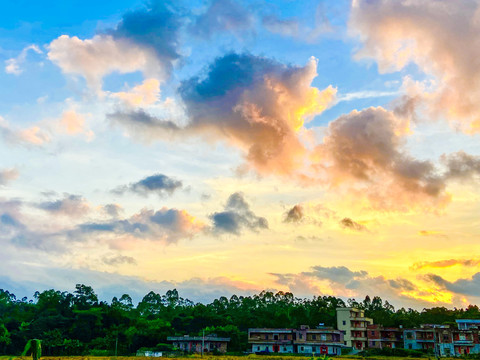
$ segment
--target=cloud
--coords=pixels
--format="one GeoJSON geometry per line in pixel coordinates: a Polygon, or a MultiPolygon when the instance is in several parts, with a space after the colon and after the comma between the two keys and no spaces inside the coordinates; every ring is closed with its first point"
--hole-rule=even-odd
{"type": "Polygon", "coordinates": [[[427,75],[433,76],[435,80],[430,89],[414,94],[417,99],[417,104],[424,104],[428,109],[427,118],[437,118],[443,116],[453,121],[461,123],[465,132],[478,132],[480,128],[480,110],[477,99],[480,93],[480,65],[477,60],[480,56],[479,44],[480,10],[477,0],[469,0],[462,2],[462,7],[448,0],[432,1],[354,0],[352,4],[349,26],[352,35],[358,37],[363,47],[354,55],[358,59],[365,58],[374,59],[382,73],[397,71],[405,68],[411,63],[415,64],[427,75]]]}
{"type": "Polygon", "coordinates": [[[76,218],[81,217],[87,214],[91,210],[86,199],[79,195],[68,194],[64,194],[63,199],[59,199],[54,201],[47,201],[37,204],[37,207],[48,212],[53,214],[58,215],[66,216],[76,218]]]}
{"type": "Polygon", "coordinates": [[[302,22],[295,18],[282,19],[277,16],[272,14],[266,15],[262,18],[262,25],[269,31],[273,33],[296,38],[301,41],[314,42],[321,36],[325,34],[334,31],[327,16],[324,2],[320,0],[315,11],[314,26],[312,27],[304,25],[304,21],[302,22]]]}
{"type": "Polygon", "coordinates": [[[158,101],[160,93],[160,82],[156,79],[144,79],[143,83],[134,87],[128,91],[112,93],[111,96],[119,99],[126,105],[132,107],[139,107],[151,105],[158,101]]]}
{"type": "Polygon", "coordinates": [[[443,268],[452,267],[458,265],[468,267],[475,267],[480,265],[480,259],[447,259],[449,260],[428,261],[418,262],[412,265],[411,268],[413,270],[419,270],[425,268],[443,268]]]}
{"type": "Polygon", "coordinates": [[[365,270],[357,271],[352,271],[344,266],[329,267],[317,266],[312,267],[312,271],[304,273],[304,274],[315,277],[321,279],[326,279],[333,282],[343,284],[347,284],[348,282],[353,280],[365,278],[368,274],[365,270]]]}
{"type": "Polygon", "coordinates": [[[408,119],[395,116],[393,112],[378,107],[365,109],[361,111],[353,111],[340,117],[329,123],[323,143],[316,147],[315,152],[318,163],[317,167],[328,183],[334,186],[344,185],[358,188],[364,186],[366,195],[374,206],[385,209],[401,209],[418,206],[440,206],[448,202],[449,198],[445,191],[445,178],[441,176],[432,162],[415,159],[404,150],[405,138],[410,132],[408,119]]]}
{"type": "Polygon", "coordinates": [[[179,44],[179,31],[183,21],[178,10],[174,5],[175,1],[154,0],[147,3],[149,4],[137,10],[126,13],[115,29],[108,31],[117,40],[127,39],[146,48],[154,50],[162,68],[162,72],[170,74],[173,68],[173,62],[181,57],[178,50],[179,44]]]}
{"type": "Polygon", "coordinates": [[[296,37],[299,33],[299,23],[297,19],[281,19],[273,15],[267,15],[262,18],[262,25],[269,31],[273,33],[280,34],[286,36],[296,37]]]}
{"type": "Polygon", "coordinates": [[[102,94],[102,77],[115,72],[122,73],[130,73],[140,71],[149,81],[140,88],[136,88],[132,94],[121,93],[118,97],[128,102],[137,101],[139,94],[147,92],[148,97],[143,97],[142,101],[149,103],[155,86],[150,79],[155,79],[160,82],[168,78],[172,71],[174,62],[181,57],[178,52],[178,32],[181,24],[181,20],[175,9],[166,1],[154,0],[138,10],[126,13],[115,27],[88,39],[82,40],[75,36],[62,35],[50,43],[48,47],[48,59],[58,65],[65,74],[82,76],[86,81],[88,86],[98,94],[102,94]]]}
{"type": "MultiPolygon", "coordinates": [[[[296,224],[300,223],[311,224],[321,226],[322,222],[316,218],[311,216],[307,215],[307,210],[301,204],[295,205],[284,214],[283,222],[286,223],[296,224]]],[[[312,209],[307,209],[309,210],[313,210],[314,213],[323,217],[328,217],[329,214],[321,210],[321,207],[315,207],[312,209]]]]}
{"type": "Polygon", "coordinates": [[[37,45],[30,45],[26,47],[25,47],[16,58],[11,58],[5,61],[5,72],[9,74],[19,75],[24,71],[21,67],[25,61],[29,51],[32,51],[38,54],[43,54],[43,53],[39,48],[37,45]]]}
{"type": "Polygon", "coordinates": [[[111,203],[113,204],[108,204],[103,206],[102,209],[107,215],[113,218],[118,218],[123,211],[123,207],[118,204],[115,204],[111,203]]]}
{"type": "Polygon", "coordinates": [[[149,209],[143,209],[138,213],[128,218],[120,219],[104,222],[88,222],[80,224],[73,230],[67,233],[69,237],[75,239],[81,239],[89,236],[93,234],[115,240],[118,237],[126,235],[139,239],[143,239],[162,242],[166,244],[175,243],[182,239],[191,238],[205,229],[205,225],[194,217],[184,210],[164,207],[157,211],[149,209]]]}
{"type": "Polygon", "coordinates": [[[337,90],[330,87],[322,91],[309,85],[316,76],[317,61],[312,58],[305,67],[286,66],[273,60],[246,54],[241,55],[233,53],[216,59],[210,67],[205,77],[195,77],[182,82],[179,91],[186,108],[188,123],[183,127],[168,119],[159,119],[143,111],[114,113],[108,117],[115,123],[120,123],[133,133],[150,139],[155,136],[163,139],[174,136],[191,136],[198,135],[218,140],[222,140],[244,151],[247,163],[243,169],[253,169],[262,174],[276,174],[295,177],[294,170],[302,166],[307,151],[299,138],[299,133],[304,130],[303,125],[332,104],[337,90]]]}
{"type": "Polygon", "coordinates": [[[0,135],[8,142],[12,144],[30,146],[40,146],[51,141],[50,137],[47,132],[46,132],[38,126],[33,126],[24,129],[20,129],[12,128],[10,124],[6,120],[0,116],[0,135]]]}
{"type": "Polygon", "coordinates": [[[18,170],[14,168],[10,168],[12,169],[6,169],[0,170],[0,186],[4,186],[8,184],[10,182],[18,178],[19,174],[18,170]]]}
{"type": "Polygon", "coordinates": [[[14,274],[9,270],[16,263],[7,261],[0,265],[0,273],[5,275],[0,275],[0,288],[7,289],[12,292],[19,298],[24,296],[33,297],[34,292],[54,288],[61,291],[68,291],[73,292],[76,283],[91,285],[101,301],[110,301],[114,296],[118,297],[125,293],[130,295],[135,303],[140,302],[145,295],[152,291],[159,293],[164,293],[169,290],[177,289],[180,296],[196,302],[208,303],[222,296],[241,295],[252,295],[262,290],[247,283],[230,279],[226,277],[220,277],[202,278],[196,277],[180,281],[165,280],[161,281],[148,280],[138,276],[127,276],[116,273],[91,270],[86,268],[57,267],[53,266],[33,266],[29,264],[24,265],[22,275],[14,274]]]}
{"type": "Polygon", "coordinates": [[[220,212],[216,212],[209,216],[213,223],[213,232],[218,233],[229,233],[237,235],[240,235],[243,229],[247,229],[252,231],[256,231],[264,229],[268,229],[268,221],[263,217],[259,217],[252,212],[242,193],[237,192],[230,195],[225,206],[224,211],[220,212]]]}
{"type": "Polygon", "coordinates": [[[363,270],[354,271],[344,266],[314,266],[308,271],[297,273],[289,273],[285,274],[271,273],[276,278],[275,282],[287,288],[287,290],[297,294],[333,295],[338,297],[349,298],[363,298],[367,295],[374,296],[379,296],[384,299],[388,299],[391,304],[419,308],[431,306],[431,303],[448,305],[445,301],[444,291],[432,289],[426,290],[420,287],[416,284],[405,278],[397,278],[389,279],[383,276],[372,276],[367,271],[363,270]]]}
{"type": "Polygon", "coordinates": [[[69,135],[84,134],[88,140],[92,140],[95,134],[91,130],[86,127],[85,119],[84,115],[77,113],[75,110],[71,109],[63,112],[58,120],[59,126],[59,131],[64,132],[69,135]]]}
{"type": "Polygon", "coordinates": [[[303,127],[304,123],[327,108],[332,102],[335,96],[336,90],[330,87],[322,91],[309,85],[316,76],[317,61],[312,58],[305,67],[286,66],[269,59],[246,54],[229,54],[215,60],[205,78],[193,78],[182,83],[180,93],[186,105],[190,123],[186,128],[191,132],[205,134],[222,139],[244,150],[248,166],[261,174],[274,174],[292,176],[296,169],[302,166],[306,151],[298,136],[303,127]]]}
{"type": "Polygon", "coordinates": [[[141,139],[150,142],[155,139],[161,138],[162,139],[170,139],[180,132],[181,128],[173,121],[168,119],[160,119],[155,116],[149,114],[141,109],[125,112],[123,111],[118,111],[107,115],[107,118],[115,125],[120,125],[128,130],[128,132],[141,139]]]}
{"type": "Polygon", "coordinates": [[[234,0],[212,0],[210,5],[203,14],[198,15],[194,20],[189,29],[192,35],[203,38],[208,39],[213,35],[218,33],[233,32],[238,32],[250,29],[253,25],[253,17],[248,10],[244,8],[241,4],[234,0]]]}
{"type": "Polygon", "coordinates": [[[49,46],[48,58],[54,63],[60,67],[63,73],[71,75],[79,75],[84,77],[89,87],[98,93],[101,93],[103,77],[113,72],[126,73],[141,71],[147,77],[156,77],[161,79],[165,76],[161,62],[157,58],[155,52],[151,49],[145,48],[126,39],[115,39],[110,35],[97,35],[90,39],[82,40],[75,36],[71,37],[63,35],[52,41],[49,46]]]}
{"type": "Polygon", "coordinates": [[[469,279],[459,279],[455,281],[451,282],[445,279],[438,275],[432,274],[428,274],[424,276],[425,279],[432,282],[441,288],[457,294],[467,295],[477,297],[479,296],[478,290],[480,287],[480,272],[478,272],[469,279]]]}
{"type": "Polygon", "coordinates": [[[291,209],[287,211],[284,218],[284,222],[296,223],[301,222],[304,218],[304,214],[303,209],[301,205],[294,205],[291,209]]]}
{"type": "Polygon", "coordinates": [[[56,253],[60,251],[64,250],[64,245],[57,240],[60,240],[56,233],[43,230],[38,230],[33,221],[23,213],[22,208],[25,204],[19,200],[10,200],[0,199],[0,243],[4,244],[9,243],[16,245],[14,246],[29,248],[56,253]]]}
{"type": "Polygon", "coordinates": [[[93,139],[94,133],[86,126],[85,115],[76,112],[73,108],[62,112],[58,119],[49,119],[38,121],[26,128],[16,128],[10,125],[4,118],[0,117],[0,135],[9,143],[14,145],[31,146],[42,146],[53,141],[59,134],[65,134],[69,136],[73,136],[81,134],[85,136],[88,142],[93,139]]]}
{"type": "Polygon", "coordinates": [[[155,193],[161,197],[173,194],[176,190],[180,189],[183,185],[181,181],[174,179],[163,174],[154,174],[143,179],[137,182],[131,184],[127,186],[123,186],[118,188],[113,192],[121,194],[128,190],[129,191],[146,196],[150,193],[155,193]]]}
{"type": "Polygon", "coordinates": [[[363,231],[367,231],[367,228],[363,225],[354,221],[350,218],[344,218],[339,222],[343,229],[348,229],[359,232],[363,231]]]}
{"type": "Polygon", "coordinates": [[[106,256],[102,258],[102,262],[107,265],[114,266],[122,265],[123,264],[136,265],[137,261],[132,257],[123,255],[115,255],[111,256],[106,256]]]}

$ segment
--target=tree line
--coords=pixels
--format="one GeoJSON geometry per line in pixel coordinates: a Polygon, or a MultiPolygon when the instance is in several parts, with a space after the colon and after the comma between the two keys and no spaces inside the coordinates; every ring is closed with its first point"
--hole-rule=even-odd
{"type": "Polygon", "coordinates": [[[248,349],[247,330],[252,327],[295,328],[301,325],[308,325],[313,328],[319,324],[336,327],[336,307],[354,306],[365,310],[366,316],[373,318],[375,323],[390,326],[409,328],[425,324],[454,324],[457,318],[480,319],[480,309],[474,305],[459,309],[455,308],[435,307],[419,311],[409,308],[396,309],[388,302],[375,295],[372,300],[368,295],[362,302],[351,299],[345,300],[332,296],[315,296],[311,298],[298,298],[289,292],[274,292],[264,291],[254,296],[241,296],[221,297],[207,304],[193,302],[179,296],[177,290],[169,290],[163,295],[151,291],[135,306],[127,293],[118,298],[114,297],[110,303],[99,300],[92,287],[77,283],[74,293],[49,290],[34,293],[34,300],[20,299],[8,291],[0,289],[0,354],[19,355],[30,338],[42,340],[43,354],[52,356],[71,355],[112,355],[116,347],[119,355],[132,355],[139,349],[168,350],[167,337],[177,335],[200,335],[204,329],[206,334],[214,334],[231,338],[228,351],[238,352],[248,349]]]}

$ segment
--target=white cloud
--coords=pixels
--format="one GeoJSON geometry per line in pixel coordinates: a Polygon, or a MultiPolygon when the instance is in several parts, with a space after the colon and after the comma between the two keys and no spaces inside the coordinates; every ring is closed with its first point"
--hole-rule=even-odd
{"type": "Polygon", "coordinates": [[[38,54],[42,54],[43,53],[39,48],[37,45],[31,45],[26,47],[21,51],[21,53],[15,58],[11,58],[5,61],[5,72],[9,74],[20,75],[23,71],[24,70],[20,67],[25,61],[29,50],[33,51],[38,54]]]}

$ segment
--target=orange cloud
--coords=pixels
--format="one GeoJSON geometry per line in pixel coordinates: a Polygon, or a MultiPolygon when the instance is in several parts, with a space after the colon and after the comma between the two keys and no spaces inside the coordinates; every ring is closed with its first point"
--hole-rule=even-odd
{"type": "Polygon", "coordinates": [[[453,121],[461,123],[465,132],[480,132],[480,109],[478,102],[480,91],[480,65],[477,60],[480,56],[480,8],[478,2],[471,0],[463,1],[460,7],[455,1],[406,1],[384,0],[354,0],[352,4],[349,26],[352,35],[359,38],[363,46],[356,54],[356,58],[372,58],[377,62],[381,73],[401,70],[411,63],[415,64],[427,74],[434,76],[436,80],[429,89],[409,96],[419,104],[426,104],[432,118],[443,116],[453,121]]]}

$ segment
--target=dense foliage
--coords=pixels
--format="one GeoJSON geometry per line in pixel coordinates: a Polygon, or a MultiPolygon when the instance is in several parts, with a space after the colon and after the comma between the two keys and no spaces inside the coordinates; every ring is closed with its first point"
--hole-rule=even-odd
{"type": "Polygon", "coordinates": [[[463,309],[450,309],[439,307],[419,311],[403,308],[396,310],[388,302],[376,297],[359,302],[351,299],[345,303],[342,299],[331,296],[315,297],[311,299],[297,299],[290,293],[263,292],[253,296],[243,296],[221,297],[208,304],[197,303],[181,298],[176,290],[169,290],[164,296],[150,291],[136,307],[128,294],[112,299],[111,303],[100,301],[92,288],[84,285],[78,285],[73,293],[50,290],[35,293],[34,300],[18,299],[9,291],[0,290],[0,354],[20,354],[29,339],[41,339],[44,355],[79,355],[89,353],[109,355],[113,353],[117,342],[119,356],[133,354],[140,348],[167,349],[167,336],[188,334],[199,335],[204,328],[207,335],[213,333],[231,338],[229,351],[242,351],[247,349],[247,328],[252,327],[295,327],[304,324],[314,327],[321,323],[330,326],[336,326],[336,307],[355,306],[365,309],[366,315],[373,318],[375,323],[391,326],[413,327],[425,323],[453,324],[456,318],[480,318],[480,310],[476,305],[463,309]]]}

